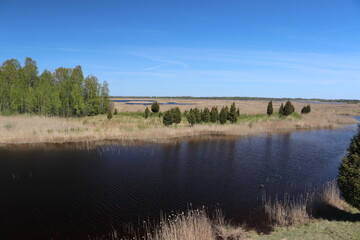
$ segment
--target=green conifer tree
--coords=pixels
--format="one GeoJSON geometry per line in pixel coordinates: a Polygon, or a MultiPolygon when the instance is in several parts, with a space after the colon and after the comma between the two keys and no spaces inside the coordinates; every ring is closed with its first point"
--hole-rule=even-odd
{"type": "Polygon", "coordinates": [[[188,122],[192,127],[196,122],[196,115],[193,109],[190,109],[190,110],[187,115],[186,117],[188,121],[188,122]]]}
{"type": "Polygon", "coordinates": [[[205,108],[202,113],[202,122],[206,123],[210,122],[210,118],[211,118],[210,112],[208,108],[205,108]]]}
{"type": "Polygon", "coordinates": [[[269,115],[269,116],[273,114],[273,105],[271,100],[268,104],[267,109],[267,115],[269,115]]]}
{"type": "Polygon", "coordinates": [[[157,101],[156,101],[152,103],[151,107],[151,111],[154,113],[158,113],[160,109],[160,107],[157,101]]]}
{"type": "Polygon", "coordinates": [[[219,116],[219,120],[221,124],[225,124],[227,120],[227,116],[226,109],[223,107],[220,112],[219,116]]]}
{"type": "Polygon", "coordinates": [[[210,114],[210,119],[212,123],[216,123],[219,119],[219,117],[218,108],[216,107],[212,107],[210,114]]]}
{"type": "Polygon", "coordinates": [[[353,138],[352,138],[350,146],[349,146],[347,155],[343,158],[342,163],[339,168],[338,184],[342,195],[347,202],[351,205],[360,210],[360,125],[359,123],[357,132],[353,138]]]}
{"type": "Polygon", "coordinates": [[[237,118],[236,109],[235,103],[232,103],[230,109],[228,116],[228,120],[232,123],[236,123],[237,122],[237,118]]]}
{"type": "Polygon", "coordinates": [[[147,107],[144,112],[144,118],[147,119],[148,118],[150,114],[150,110],[147,108],[149,107],[147,107]]]}

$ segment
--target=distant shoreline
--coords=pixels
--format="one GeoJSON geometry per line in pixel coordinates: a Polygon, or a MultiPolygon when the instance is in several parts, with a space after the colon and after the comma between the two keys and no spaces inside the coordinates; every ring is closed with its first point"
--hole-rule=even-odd
{"type": "Polygon", "coordinates": [[[191,127],[184,123],[178,126],[173,126],[167,127],[160,124],[153,127],[145,128],[140,125],[136,128],[127,128],[126,124],[121,127],[116,122],[116,118],[110,121],[106,119],[105,115],[89,118],[66,119],[62,118],[35,116],[0,116],[0,146],[9,146],[29,144],[83,144],[96,145],[108,142],[116,143],[133,142],[166,143],[192,138],[212,137],[216,136],[223,137],[229,136],[236,137],[241,137],[275,133],[287,133],[301,130],[332,129],[343,127],[343,126],[357,123],[356,119],[331,115],[319,118],[319,116],[310,115],[298,120],[280,120],[252,122],[246,122],[222,125],[218,124],[201,124],[191,127]]]}

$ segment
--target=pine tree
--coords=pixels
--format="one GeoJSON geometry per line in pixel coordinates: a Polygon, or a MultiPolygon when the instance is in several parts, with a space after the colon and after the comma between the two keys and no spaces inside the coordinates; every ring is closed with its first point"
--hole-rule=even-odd
{"type": "Polygon", "coordinates": [[[226,109],[223,107],[220,112],[219,116],[219,120],[221,124],[225,124],[227,120],[227,116],[226,109]]]}
{"type": "Polygon", "coordinates": [[[208,108],[205,108],[202,113],[202,121],[206,123],[210,122],[210,118],[211,118],[210,112],[208,108]]]}
{"type": "Polygon", "coordinates": [[[179,124],[181,121],[181,109],[180,111],[179,107],[177,107],[171,110],[174,112],[172,113],[173,117],[173,122],[177,124],[179,124]]]}
{"type": "Polygon", "coordinates": [[[237,122],[237,118],[236,109],[235,103],[232,103],[230,109],[228,116],[228,120],[232,123],[236,123],[237,122]]]}
{"type": "Polygon", "coordinates": [[[156,101],[152,103],[151,107],[151,111],[154,113],[158,113],[160,109],[160,107],[157,101],[156,101]]]}
{"type": "Polygon", "coordinates": [[[147,119],[149,117],[150,113],[149,109],[147,107],[144,112],[144,118],[147,119]]]}
{"type": "Polygon", "coordinates": [[[272,102],[271,100],[268,104],[267,109],[267,115],[269,115],[269,116],[273,114],[273,107],[272,102]]]}
{"type": "Polygon", "coordinates": [[[118,112],[116,108],[115,107],[114,114],[114,115],[118,115],[118,112]]]}
{"type": "Polygon", "coordinates": [[[342,194],[344,198],[348,203],[356,208],[360,209],[360,125],[359,123],[358,128],[356,135],[352,138],[351,143],[349,147],[347,155],[343,158],[342,163],[339,168],[338,184],[342,194]]]}
{"type": "Polygon", "coordinates": [[[166,126],[172,125],[174,121],[173,118],[174,116],[173,115],[174,111],[168,110],[169,111],[165,111],[163,117],[163,124],[166,126]]]}
{"type": "Polygon", "coordinates": [[[225,110],[226,118],[228,121],[229,119],[229,107],[226,105],[224,109],[225,110]]]}
{"type": "Polygon", "coordinates": [[[186,117],[188,121],[188,122],[192,127],[196,122],[196,118],[195,113],[193,109],[190,109],[190,110],[187,115],[186,117]]]}
{"type": "Polygon", "coordinates": [[[282,102],[281,105],[279,109],[279,114],[280,116],[284,116],[284,106],[282,102]]]}
{"type": "Polygon", "coordinates": [[[284,114],[282,115],[287,116],[288,116],[292,114],[295,110],[293,105],[292,105],[291,101],[287,101],[283,109],[284,114]]]}
{"type": "Polygon", "coordinates": [[[210,120],[212,123],[216,123],[219,119],[219,115],[217,107],[212,107],[210,114],[210,120]]]}
{"type": "Polygon", "coordinates": [[[196,108],[193,110],[195,115],[196,123],[201,123],[202,122],[202,118],[200,110],[197,108],[196,108]]]}
{"type": "Polygon", "coordinates": [[[240,109],[238,108],[236,113],[237,117],[240,117],[240,109]]]}

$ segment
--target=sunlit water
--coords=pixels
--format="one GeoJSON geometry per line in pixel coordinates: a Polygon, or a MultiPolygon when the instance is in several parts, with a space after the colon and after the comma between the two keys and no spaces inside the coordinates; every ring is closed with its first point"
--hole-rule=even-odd
{"type": "Polygon", "coordinates": [[[230,220],[252,222],[257,214],[262,192],[271,195],[287,193],[299,194],[309,189],[318,187],[337,176],[337,169],[356,130],[354,125],[342,129],[303,131],[286,134],[277,134],[240,138],[215,138],[199,140],[187,140],[170,144],[105,145],[88,149],[59,146],[46,146],[0,149],[0,197],[1,239],[79,239],[87,239],[88,234],[92,236],[106,234],[113,228],[119,228],[125,223],[131,222],[136,225],[143,220],[158,218],[161,211],[166,212],[185,210],[191,204],[193,208],[205,206],[210,210],[219,206],[230,220]]]}

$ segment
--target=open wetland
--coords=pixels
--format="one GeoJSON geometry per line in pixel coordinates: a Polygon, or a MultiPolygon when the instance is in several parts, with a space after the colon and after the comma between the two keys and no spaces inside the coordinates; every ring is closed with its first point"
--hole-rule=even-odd
{"type": "Polygon", "coordinates": [[[261,229],[266,219],[259,210],[263,195],[301,194],[312,188],[317,188],[338,175],[338,167],[352,137],[356,131],[356,125],[350,125],[343,128],[267,134],[246,137],[185,139],[171,143],[107,144],[88,147],[72,145],[52,145],[9,146],[0,148],[0,171],[1,183],[0,211],[2,239],[86,239],[97,236],[106,238],[113,229],[117,229],[120,233],[131,225],[136,229],[145,221],[158,221],[161,212],[167,214],[205,206],[209,212],[218,207],[222,209],[227,219],[231,219],[233,223],[246,223],[250,228],[261,229]]]}

